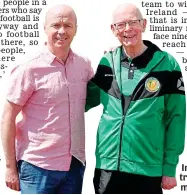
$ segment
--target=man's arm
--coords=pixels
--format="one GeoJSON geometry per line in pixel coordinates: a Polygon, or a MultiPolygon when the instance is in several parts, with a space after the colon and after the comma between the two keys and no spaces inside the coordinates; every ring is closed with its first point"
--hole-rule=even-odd
{"type": "MultiPolygon", "coordinates": [[[[87,94],[86,101],[85,110],[86,112],[90,109],[99,105],[100,103],[100,91],[98,87],[96,85],[94,81],[95,79],[93,68],[91,66],[91,62],[89,62],[89,68],[90,66],[89,73],[87,87],[87,94]]],[[[97,75],[97,72],[96,73],[97,75]]]]}
{"type": "Polygon", "coordinates": [[[179,157],[179,155],[183,152],[184,148],[185,136],[186,111],[185,95],[184,86],[184,85],[181,72],[179,66],[176,61],[175,68],[175,70],[171,73],[170,84],[171,86],[169,90],[169,94],[165,96],[165,105],[166,109],[165,114],[165,123],[166,127],[165,138],[165,148],[163,166],[163,177],[162,184],[164,189],[170,189],[176,186],[176,181],[175,177],[176,167],[178,163],[179,157]]]}
{"type": "Polygon", "coordinates": [[[3,149],[5,157],[6,168],[5,179],[6,185],[11,189],[18,191],[20,190],[19,183],[19,179],[18,175],[16,158],[15,145],[15,139],[16,131],[15,124],[16,118],[18,114],[22,109],[22,106],[17,105],[12,103],[8,101],[6,101],[5,106],[3,112],[1,124],[1,137],[3,149]]]}
{"type": "Polygon", "coordinates": [[[100,91],[99,87],[95,84],[94,79],[94,78],[90,80],[87,85],[87,95],[86,102],[85,111],[87,111],[92,108],[98,106],[100,103],[100,91]]]}
{"type": "Polygon", "coordinates": [[[29,66],[17,66],[11,71],[6,98],[6,100],[1,121],[1,136],[4,153],[5,156],[6,166],[5,178],[7,187],[8,187],[14,190],[19,190],[19,181],[17,169],[16,158],[15,142],[16,134],[16,129],[15,125],[16,117],[31,96],[34,91],[34,81],[33,81],[31,72],[29,68],[26,68],[29,66]]]}
{"type": "MultiPolygon", "coordinates": [[[[86,102],[85,111],[87,111],[92,108],[98,106],[101,102],[102,104],[101,100],[100,95],[101,97],[101,89],[105,88],[104,89],[108,90],[110,89],[106,89],[106,85],[105,74],[111,73],[109,74],[112,74],[112,69],[111,71],[110,64],[109,60],[111,57],[111,52],[108,52],[102,57],[100,61],[95,74],[92,79],[88,82],[87,89],[87,97],[86,102]],[[105,73],[106,69],[107,69],[107,72],[105,73]],[[108,71],[109,70],[110,70],[109,73],[108,71]]],[[[108,82],[112,82],[112,80],[111,80],[108,82]]]]}

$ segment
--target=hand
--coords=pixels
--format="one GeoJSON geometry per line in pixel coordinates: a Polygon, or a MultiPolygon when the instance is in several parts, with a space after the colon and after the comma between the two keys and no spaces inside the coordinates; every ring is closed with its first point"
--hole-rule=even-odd
{"type": "Polygon", "coordinates": [[[17,169],[7,168],[6,169],[5,178],[6,186],[11,189],[16,191],[20,191],[20,185],[18,173],[17,169]]]}
{"type": "Polygon", "coordinates": [[[162,188],[166,190],[169,190],[177,186],[177,182],[175,177],[171,177],[163,176],[162,179],[162,188]]]}

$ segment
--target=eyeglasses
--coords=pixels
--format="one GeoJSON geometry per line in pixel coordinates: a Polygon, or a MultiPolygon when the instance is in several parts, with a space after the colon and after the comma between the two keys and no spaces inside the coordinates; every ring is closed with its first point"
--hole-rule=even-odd
{"type": "Polygon", "coordinates": [[[138,20],[133,20],[126,22],[122,22],[114,24],[113,24],[116,29],[119,30],[125,30],[127,26],[127,24],[131,27],[135,27],[139,26],[141,20],[142,20],[144,19],[140,19],[138,20]]]}

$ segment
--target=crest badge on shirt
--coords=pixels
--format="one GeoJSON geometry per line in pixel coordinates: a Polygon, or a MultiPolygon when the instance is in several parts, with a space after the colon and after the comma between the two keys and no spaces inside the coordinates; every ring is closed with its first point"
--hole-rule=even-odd
{"type": "Polygon", "coordinates": [[[145,83],[145,87],[147,90],[148,91],[154,93],[152,92],[157,92],[160,88],[160,83],[156,78],[152,77],[151,77],[147,79],[145,83]]]}

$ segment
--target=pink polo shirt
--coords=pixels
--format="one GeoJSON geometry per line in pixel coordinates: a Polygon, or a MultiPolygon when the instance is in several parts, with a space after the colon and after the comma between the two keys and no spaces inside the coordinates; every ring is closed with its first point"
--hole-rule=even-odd
{"type": "Polygon", "coordinates": [[[26,64],[14,68],[11,74],[10,85],[8,91],[7,100],[15,104],[23,106],[22,112],[22,116],[16,124],[17,131],[16,138],[16,146],[17,160],[24,160],[44,169],[65,171],[69,170],[72,155],[81,161],[85,163],[85,129],[84,116],[86,92],[87,83],[93,75],[93,71],[89,60],[78,55],[70,51],[66,64],[64,64],[57,59],[46,47],[38,56],[26,64]]]}

